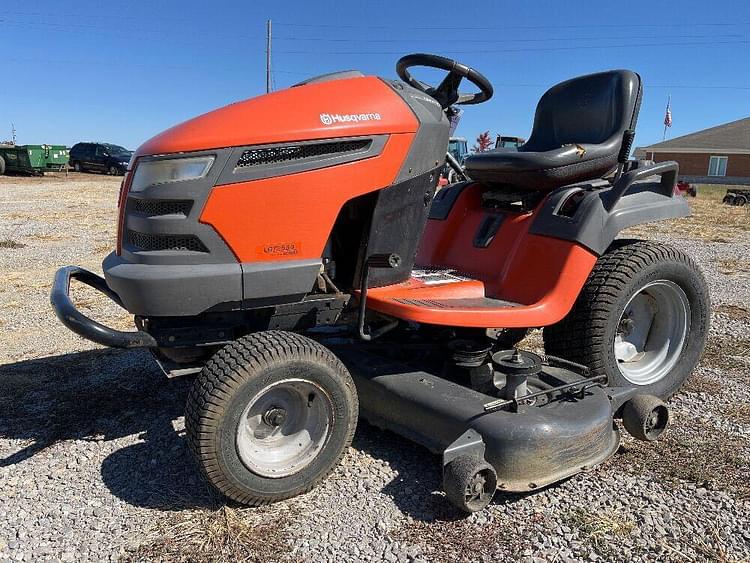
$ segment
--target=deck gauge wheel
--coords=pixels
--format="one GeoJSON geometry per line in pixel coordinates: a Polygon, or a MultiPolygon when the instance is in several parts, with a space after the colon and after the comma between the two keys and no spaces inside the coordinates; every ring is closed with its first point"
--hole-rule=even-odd
{"type": "Polygon", "coordinates": [[[656,397],[647,395],[638,395],[630,400],[624,405],[623,414],[623,424],[630,435],[638,439],[646,441],[655,441],[666,428],[669,421],[669,411],[662,401],[656,397]]]}
{"type": "Polygon", "coordinates": [[[497,487],[497,475],[493,467],[483,459],[471,456],[459,456],[444,467],[443,488],[449,501],[460,510],[470,513],[480,511],[490,503],[497,487]]]}

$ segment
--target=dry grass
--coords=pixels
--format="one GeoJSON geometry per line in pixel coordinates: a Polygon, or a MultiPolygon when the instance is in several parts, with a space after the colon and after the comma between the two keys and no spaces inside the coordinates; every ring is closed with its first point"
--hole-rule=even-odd
{"type": "MultiPolygon", "coordinates": [[[[507,560],[507,553],[520,553],[526,546],[527,541],[519,530],[517,523],[510,520],[496,519],[481,525],[473,522],[469,519],[457,518],[453,512],[439,515],[436,519],[428,521],[412,520],[389,533],[394,540],[411,545],[418,545],[424,550],[423,558],[436,563],[452,563],[458,561],[496,561],[507,560]]],[[[540,514],[531,518],[543,518],[540,514]]]]}
{"type": "Polygon", "coordinates": [[[38,233],[33,233],[28,235],[28,239],[29,238],[33,240],[42,242],[57,241],[66,240],[70,238],[69,234],[64,235],[62,234],[38,233]]]}
{"type": "Polygon", "coordinates": [[[638,475],[648,471],[658,476],[663,483],[677,485],[681,480],[695,483],[706,488],[727,490],[744,498],[750,498],[750,481],[747,477],[750,471],[750,440],[710,428],[698,419],[690,420],[681,419],[673,422],[663,436],[657,442],[649,443],[626,438],[623,443],[620,453],[609,462],[618,469],[638,475]]]}
{"type": "Polygon", "coordinates": [[[746,404],[733,404],[725,407],[722,413],[726,418],[740,423],[750,425],[750,405],[746,404]]]}
{"type": "Polygon", "coordinates": [[[95,255],[102,255],[108,254],[115,249],[116,243],[114,239],[100,242],[95,245],[92,250],[95,255]]]}
{"type": "Polygon", "coordinates": [[[293,560],[290,555],[285,532],[286,520],[279,520],[277,515],[272,516],[262,509],[235,509],[224,506],[216,510],[182,511],[164,519],[151,533],[147,541],[122,559],[126,561],[216,562],[265,562],[293,560]]]}
{"type": "Polygon", "coordinates": [[[578,529],[582,539],[591,545],[598,554],[606,558],[614,555],[613,549],[616,544],[612,540],[618,538],[624,538],[631,535],[636,526],[635,522],[622,514],[610,511],[598,512],[594,513],[583,509],[576,509],[563,517],[567,524],[578,529]]]}
{"type": "Polygon", "coordinates": [[[717,260],[717,264],[719,272],[725,275],[737,275],[750,274],[750,261],[744,259],[732,257],[734,258],[724,258],[717,260]]]}
{"type": "Polygon", "coordinates": [[[747,370],[750,363],[750,340],[746,337],[737,338],[725,335],[717,335],[709,338],[699,365],[711,368],[725,370],[730,369],[743,370],[747,370]]]}
{"type": "Polygon", "coordinates": [[[714,312],[724,315],[733,320],[744,321],[750,321],[750,311],[744,307],[728,304],[722,304],[714,307],[714,312]]]}
{"type": "Polygon", "coordinates": [[[11,239],[0,240],[0,249],[18,249],[23,248],[27,245],[11,239]]]}
{"type": "Polygon", "coordinates": [[[713,242],[726,243],[730,242],[739,234],[750,231],[750,207],[735,207],[722,204],[721,200],[726,192],[726,186],[699,185],[697,198],[687,198],[692,210],[692,216],[684,218],[635,226],[624,231],[624,236],[630,236],[640,238],[649,238],[656,234],[665,234],[684,233],[686,238],[697,238],[713,242]]]}
{"type": "Polygon", "coordinates": [[[721,383],[704,375],[698,374],[693,374],[688,379],[683,387],[682,386],[681,392],[692,393],[704,393],[713,396],[719,395],[723,391],[723,387],[721,383]]]}

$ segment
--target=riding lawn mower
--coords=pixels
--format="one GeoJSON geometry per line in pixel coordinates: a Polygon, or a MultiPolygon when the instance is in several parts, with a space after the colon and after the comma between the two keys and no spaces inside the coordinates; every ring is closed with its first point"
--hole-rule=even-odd
{"type": "Polygon", "coordinates": [[[398,81],[347,71],[312,78],[295,86],[218,109],[169,129],[144,143],[134,154],[120,189],[117,246],[103,261],[104,278],[73,265],[57,271],[50,299],[59,319],[74,332],[105,346],[149,349],[167,375],[194,375],[185,413],[188,440],[206,480],[231,500],[257,506],[305,493],[324,479],[335,467],[350,444],[360,415],[375,426],[401,434],[442,457],[444,492],[462,511],[480,511],[497,491],[532,491],[599,465],[618,450],[621,425],[638,440],[655,440],[670,419],[665,401],[678,390],[694,368],[705,346],[710,308],[706,282],[690,256],[665,244],[617,238],[629,226],[689,215],[687,202],[673,193],[678,170],[674,161],[650,165],[628,160],[643,88],[638,74],[622,69],[570,79],[549,89],[539,101],[530,138],[516,151],[489,151],[468,156],[464,166],[471,179],[434,192],[446,158],[450,120],[458,106],[485,102],[494,94],[490,81],[471,67],[436,55],[412,54],[398,60],[398,81]],[[80,313],[70,296],[71,279],[99,290],[134,315],[135,331],[116,331],[80,313]],[[518,347],[530,327],[543,329],[544,355],[518,347]],[[435,87],[411,76],[415,66],[444,70],[446,77],[435,87]],[[479,89],[474,93],[458,92],[464,79],[479,89]]]}

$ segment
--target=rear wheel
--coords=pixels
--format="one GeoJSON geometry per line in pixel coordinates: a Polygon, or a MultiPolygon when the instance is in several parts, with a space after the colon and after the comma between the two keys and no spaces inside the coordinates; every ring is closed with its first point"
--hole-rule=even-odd
{"type": "Polygon", "coordinates": [[[6,164],[4,159],[1,155],[0,158],[0,175],[4,175],[6,167],[6,164]]]}
{"type": "Polygon", "coordinates": [[[186,425],[190,443],[202,471],[210,483],[226,496],[240,503],[256,506],[284,499],[307,492],[323,480],[334,468],[351,442],[358,416],[358,402],[353,382],[346,368],[329,350],[312,340],[296,334],[279,331],[268,331],[249,335],[223,348],[208,361],[192,388],[187,404],[186,425]]]}
{"type": "Polygon", "coordinates": [[[610,385],[638,387],[642,393],[666,399],[679,389],[695,367],[704,348],[708,330],[710,307],[708,289],[704,278],[691,258],[679,250],[656,242],[631,242],[614,247],[599,259],[571,312],[560,323],[543,329],[546,352],[589,366],[594,374],[605,374],[610,385]]]}
{"type": "Polygon", "coordinates": [[[74,170],[77,172],[82,172],[82,168],[80,162],[75,162],[73,166],[74,170]]]}

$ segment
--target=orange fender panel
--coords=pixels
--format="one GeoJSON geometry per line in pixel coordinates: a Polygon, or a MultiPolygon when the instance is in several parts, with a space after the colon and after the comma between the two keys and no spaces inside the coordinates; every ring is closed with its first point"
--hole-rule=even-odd
{"type": "Polygon", "coordinates": [[[389,186],[394,183],[414,137],[413,133],[390,135],[381,154],[376,157],[311,171],[214,187],[201,214],[200,221],[211,225],[223,238],[239,260],[243,262],[320,258],[339,212],[345,203],[355,197],[389,186]]]}
{"type": "Polygon", "coordinates": [[[502,223],[491,243],[485,248],[474,247],[474,238],[484,220],[497,212],[483,209],[481,203],[482,186],[475,184],[466,188],[457,199],[449,216],[444,220],[429,220],[417,256],[417,265],[453,269],[469,277],[473,281],[420,287],[417,280],[391,287],[371,289],[368,295],[368,306],[377,311],[412,321],[440,325],[487,328],[522,328],[547,326],[561,320],[571,309],[596,262],[598,256],[574,242],[530,234],[529,229],[535,217],[534,213],[503,213],[502,223]],[[471,298],[486,297],[497,300],[497,308],[490,305],[467,307],[457,300],[449,305],[429,302],[471,298]],[[517,306],[503,306],[503,302],[511,302],[517,306]],[[423,300],[415,305],[414,300],[423,300]]]}
{"type": "Polygon", "coordinates": [[[494,298],[520,303],[520,306],[491,308],[483,307],[449,307],[432,306],[428,300],[449,300],[481,297],[485,295],[483,284],[477,280],[439,285],[416,287],[413,282],[390,287],[371,289],[368,293],[368,308],[403,319],[423,323],[438,325],[483,328],[523,328],[547,326],[560,321],[569,312],[595,264],[597,257],[581,246],[564,241],[531,235],[528,237],[546,240],[531,241],[528,247],[529,254],[524,254],[508,279],[507,295],[489,295],[494,298]],[[522,301],[529,297],[539,297],[534,301],[522,301]],[[412,300],[427,300],[416,305],[412,300]],[[543,253],[532,255],[542,249],[543,253]]]}

